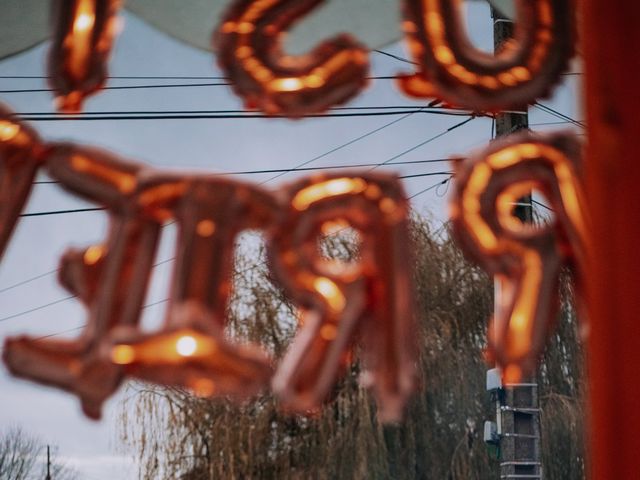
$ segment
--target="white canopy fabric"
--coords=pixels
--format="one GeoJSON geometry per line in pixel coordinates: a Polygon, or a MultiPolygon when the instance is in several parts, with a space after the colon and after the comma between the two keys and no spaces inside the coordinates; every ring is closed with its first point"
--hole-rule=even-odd
{"type": "MultiPolygon", "coordinates": [[[[296,25],[288,40],[288,51],[293,54],[305,52],[322,39],[339,32],[349,32],[372,49],[379,48],[397,40],[401,37],[400,20],[400,0],[331,0],[296,25]]],[[[212,32],[219,22],[220,16],[232,0],[126,0],[125,5],[128,10],[169,35],[198,48],[210,50],[212,32]]],[[[0,0],[0,59],[19,53],[45,40],[50,35],[48,23],[50,0],[0,0]]],[[[513,16],[513,0],[489,0],[506,15],[513,16]]]]}

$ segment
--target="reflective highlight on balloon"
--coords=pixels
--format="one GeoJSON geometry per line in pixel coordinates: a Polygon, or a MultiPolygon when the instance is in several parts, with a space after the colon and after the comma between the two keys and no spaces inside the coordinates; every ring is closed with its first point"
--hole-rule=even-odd
{"type": "Polygon", "coordinates": [[[105,241],[80,249],[68,249],[61,261],[59,280],[66,289],[83,303],[88,313],[85,328],[76,340],[26,336],[6,339],[3,359],[13,375],[66,390],[79,396],[84,412],[91,418],[100,418],[102,405],[126,377],[186,388],[204,397],[222,395],[245,399],[273,385],[286,407],[301,412],[319,408],[353,356],[352,348],[360,343],[367,375],[380,403],[380,415],[383,420],[398,420],[413,386],[416,355],[407,225],[408,204],[396,176],[362,171],[303,178],[272,193],[257,186],[214,175],[183,174],[156,170],[97,149],[65,143],[41,145],[33,132],[2,109],[0,117],[0,183],[12,187],[2,190],[0,237],[5,245],[27,200],[29,190],[39,167],[71,194],[105,207],[110,222],[105,241]],[[275,276],[300,310],[303,325],[288,354],[279,365],[258,345],[237,343],[225,333],[233,272],[235,237],[247,229],[265,232],[268,256],[275,276]],[[164,323],[157,331],[143,332],[138,325],[164,223],[174,222],[178,232],[174,268],[164,323]],[[360,257],[347,267],[322,257],[317,247],[318,237],[342,224],[356,229],[361,236],[360,257]]]}
{"type": "Polygon", "coordinates": [[[422,98],[440,98],[453,105],[478,111],[494,111],[521,107],[547,95],[552,87],[559,79],[573,54],[574,34],[574,9],[572,0],[515,0],[517,13],[515,37],[508,40],[495,56],[482,51],[473,46],[466,34],[460,0],[403,0],[404,21],[403,27],[411,54],[418,65],[418,71],[414,74],[401,76],[398,84],[407,95],[422,98]]]}
{"type": "Polygon", "coordinates": [[[236,93],[244,99],[247,108],[260,110],[268,114],[293,117],[322,112],[333,106],[346,102],[358,93],[365,86],[368,69],[368,55],[365,48],[346,33],[325,41],[305,55],[292,56],[282,52],[282,44],[287,29],[322,3],[324,0],[235,0],[230,6],[214,36],[214,48],[218,55],[218,64],[229,78],[236,93]]]}
{"type": "Polygon", "coordinates": [[[450,205],[455,234],[464,250],[486,270],[502,282],[502,301],[489,329],[489,353],[503,370],[507,382],[515,382],[534,371],[537,360],[552,329],[558,309],[557,291],[560,268],[565,264],[571,267],[580,281],[585,262],[585,244],[587,225],[579,169],[579,143],[570,135],[535,136],[527,134],[512,136],[505,140],[496,142],[487,149],[462,162],[453,162],[456,169],[456,186],[450,205]],[[549,224],[526,224],[514,216],[514,206],[533,191],[541,192],[553,210],[555,216],[549,224]]]}
{"type": "Polygon", "coordinates": [[[118,12],[120,8],[121,0],[54,0],[52,15],[54,28],[52,44],[49,54],[49,81],[55,93],[57,109],[66,112],[77,112],[81,110],[84,99],[101,88],[108,77],[107,64],[119,25],[118,12]]]}
{"type": "Polygon", "coordinates": [[[416,358],[414,306],[410,277],[411,261],[408,251],[407,224],[408,204],[404,193],[395,179],[386,175],[363,174],[305,178],[286,189],[287,200],[279,218],[279,228],[290,235],[272,237],[273,248],[269,250],[274,272],[287,293],[301,306],[300,329],[277,371],[272,384],[287,409],[305,411],[320,403],[328,396],[336,378],[349,363],[355,342],[360,338],[365,372],[363,376],[371,381],[378,400],[379,416],[384,421],[398,421],[402,416],[403,405],[413,390],[416,358]],[[360,240],[357,259],[346,267],[322,257],[317,243],[329,230],[335,233],[336,224],[342,229],[354,229],[360,240]]]}

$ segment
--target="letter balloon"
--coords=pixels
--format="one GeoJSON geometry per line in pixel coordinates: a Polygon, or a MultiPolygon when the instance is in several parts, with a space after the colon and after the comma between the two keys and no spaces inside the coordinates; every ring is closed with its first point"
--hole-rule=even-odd
{"type": "Polygon", "coordinates": [[[418,66],[418,73],[399,77],[399,86],[408,95],[418,97],[439,98],[458,107],[479,111],[494,111],[519,108],[547,95],[567,67],[574,50],[575,27],[574,20],[575,11],[573,0],[514,0],[517,12],[514,38],[507,41],[495,55],[484,52],[473,46],[466,33],[461,10],[461,0],[403,0],[404,21],[403,26],[411,53],[418,66]]]}
{"type": "Polygon", "coordinates": [[[286,55],[282,50],[282,42],[287,28],[320,4],[324,0],[234,0],[223,19],[214,37],[214,47],[218,54],[218,64],[231,80],[234,91],[244,99],[247,108],[256,108],[268,114],[295,117],[321,112],[350,99],[365,86],[368,67],[367,49],[345,33],[322,43],[308,53],[297,56],[286,55]]]}

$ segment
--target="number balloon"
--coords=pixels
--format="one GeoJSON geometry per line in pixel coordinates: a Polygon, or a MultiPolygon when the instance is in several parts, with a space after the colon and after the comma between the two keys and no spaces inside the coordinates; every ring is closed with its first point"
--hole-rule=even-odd
{"type": "Polygon", "coordinates": [[[277,277],[287,292],[301,308],[300,329],[273,380],[274,389],[288,408],[301,411],[320,405],[335,384],[335,379],[350,362],[350,354],[356,340],[360,338],[365,369],[364,377],[372,385],[378,398],[380,419],[397,421],[401,418],[403,406],[414,385],[415,333],[412,290],[410,278],[411,264],[407,249],[407,224],[408,202],[396,179],[385,174],[343,174],[315,177],[297,182],[282,191],[285,199],[277,228],[278,234],[271,236],[270,258],[277,277]],[[318,245],[319,236],[337,222],[358,232],[361,240],[358,260],[349,265],[341,265],[321,257],[318,245]]]}
{"type": "Polygon", "coordinates": [[[558,304],[557,297],[559,270],[564,262],[579,272],[584,266],[585,219],[583,194],[578,173],[579,147],[573,137],[565,135],[541,136],[526,135],[511,135],[503,141],[496,141],[486,150],[462,162],[455,162],[456,187],[451,202],[451,215],[455,234],[461,245],[486,271],[502,280],[502,298],[489,331],[489,352],[502,368],[507,382],[517,382],[522,376],[532,373],[556,317],[558,304]],[[555,216],[550,223],[539,225],[524,223],[514,216],[514,207],[522,197],[528,195],[533,191],[540,191],[550,204],[555,216]]]}

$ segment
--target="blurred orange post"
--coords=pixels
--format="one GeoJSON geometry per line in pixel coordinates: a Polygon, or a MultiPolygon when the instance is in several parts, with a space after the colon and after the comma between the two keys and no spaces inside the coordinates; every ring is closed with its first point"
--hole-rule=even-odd
{"type": "Polygon", "coordinates": [[[588,127],[587,183],[586,187],[587,201],[593,223],[590,246],[592,259],[589,269],[587,282],[591,327],[589,358],[591,397],[590,459],[592,480],[640,478],[640,165],[640,1],[582,0],[583,20],[581,36],[586,72],[585,98],[588,127]]]}

